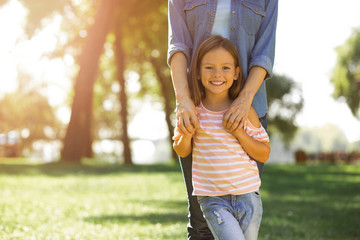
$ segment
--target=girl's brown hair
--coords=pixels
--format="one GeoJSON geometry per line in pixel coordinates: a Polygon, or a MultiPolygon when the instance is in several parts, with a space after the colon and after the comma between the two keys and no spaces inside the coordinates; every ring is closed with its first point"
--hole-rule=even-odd
{"type": "Polygon", "coordinates": [[[240,70],[239,76],[237,80],[233,82],[233,84],[229,90],[229,95],[230,99],[234,100],[239,94],[244,84],[240,63],[239,56],[237,51],[235,47],[231,41],[218,35],[216,35],[207,39],[200,44],[194,56],[191,66],[188,81],[191,99],[194,101],[195,106],[199,105],[201,101],[205,96],[205,89],[202,83],[199,79],[200,73],[200,68],[201,62],[206,53],[210,51],[218,48],[222,48],[226,50],[231,54],[234,59],[235,67],[239,66],[240,70]]]}

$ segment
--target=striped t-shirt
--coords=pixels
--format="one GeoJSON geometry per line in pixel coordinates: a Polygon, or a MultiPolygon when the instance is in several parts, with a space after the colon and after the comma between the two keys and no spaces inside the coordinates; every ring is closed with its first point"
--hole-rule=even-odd
{"type": "MultiPolygon", "coordinates": [[[[259,189],[261,183],[256,162],[250,158],[241,146],[238,140],[230,133],[226,131],[222,125],[223,114],[227,111],[216,112],[207,110],[201,103],[197,108],[200,125],[193,137],[193,143],[192,156],[193,160],[192,171],[193,189],[194,187],[193,195],[212,196],[228,195],[229,194],[234,195],[243,194],[255,191],[259,189]]],[[[248,119],[244,126],[245,131],[255,140],[264,142],[268,142],[269,138],[265,130],[262,126],[258,128],[254,127],[248,119]]],[[[174,140],[179,139],[179,132],[175,131],[174,140]]]]}

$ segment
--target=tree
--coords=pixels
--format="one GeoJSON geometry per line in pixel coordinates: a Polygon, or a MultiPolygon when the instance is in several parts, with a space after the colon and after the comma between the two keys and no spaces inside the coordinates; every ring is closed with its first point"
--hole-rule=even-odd
{"type": "Polygon", "coordinates": [[[115,10],[117,1],[115,0],[109,0],[105,1],[102,1],[93,25],[90,30],[79,62],[80,68],[75,84],[75,93],[72,108],[72,112],[70,121],[64,141],[64,146],[62,152],[62,160],[70,162],[79,162],[89,149],[88,149],[92,142],[91,133],[92,106],[93,96],[93,88],[98,68],[98,63],[100,56],[103,51],[103,47],[113,19],[113,15],[115,10]]]}
{"type": "Polygon", "coordinates": [[[118,17],[117,22],[115,29],[115,41],[114,45],[115,51],[115,56],[117,68],[117,78],[120,86],[120,90],[119,97],[121,105],[121,112],[120,112],[122,123],[122,140],[124,148],[124,160],[125,164],[132,164],[131,156],[130,141],[128,135],[128,111],[126,91],[126,87],[124,74],[125,70],[125,53],[123,49],[123,38],[120,24],[121,22],[118,17]]]}
{"type": "Polygon", "coordinates": [[[287,77],[286,76],[274,75],[274,77],[267,81],[267,93],[269,109],[268,120],[268,128],[270,134],[275,133],[279,133],[280,136],[286,147],[288,145],[295,135],[297,128],[295,124],[295,119],[296,115],[300,112],[303,106],[303,100],[300,88],[296,85],[294,81],[287,77]]]}
{"type": "Polygon", "coordinates": [[[360,53],[360,29],[356,29],[353,33],[351,37],[341,46],[336,49],[338,55],[337,58],[337,62],[332,75],[331,82],[333,83],[334,87],[333,97],[337,99],[344,99],[351,110],[354,116],[360,119],[360,53]]]}
{"type": "Polygon", "coordinates": [[[6,134],[14,130],[19,136],[17,154],[21,155],[23,149],[31,149],[33,143],[38,140],[52,140],[58,138],[61,130],[60,124],[55,115],[54,110],[50,105],[46,96],[42,95],[39,90],[45,89],[43,88],[47,86],[31,86],[31,78],[24,74],[20,74],[20,83],[18,89],[14,92],[5,94],[0,100],[0,134],[6,134]]]}
{"type": "MultiPolygon", "coordinates": [[[[116,50],[116,59],[117,65],[123,69],[118,69],[118,77],[122,86],[120,93],[122,101],[121,116],[123,120],[122,137],[123,135],[125,161],[130,162],[131,158],[127,133],[127,119],[125,80],[123,75],[128,63],[129,55],[126,55],[126,39],[130,42],[136,38],[132,38],[132,29],[128,26],[131,19],[136,19],[136,15],[140,16],[157,6],[161,2],[162,5],[166,5],[166,1],[159,1],[147,2],[141,6],[147,5],[138,11],[139,1],[84,1],[75,3],[67,0],[57,0],[47,3],[41,2],[37,0],[31,2],[20,0],[29,10],[28,21],[26,26],[29,35],[33,34],[36,30],[41,28],[43,20],[52,16],[56,13],[62,14],[63,18],[63,26],[68,29],[67,33],[69,41],[66,45],[52,55],[55,56],[61,56],[70,49],[70,55],[76,56],[80,55],[79,61],[80,69],[75,83],[73,107],[72,108],[72,115],[64,142],[63,156],[63,160],[68,161],[80,161],[82,156],[91,156],[91,151],[92,135],[91,131],[92,121],[92,110],[93,88],[97,70],[98,60],[101,54],[107,33],[114,32],[121,37],[115,38],[118,43],[113,45],[116,50]],[[98,17],[104,13],[99,13],[97,18],[94,20],[93,16],[97,9],[105,9],[100,6],[108,6],[108,10],[110,14],[104,14],[103,17],[98,17]],[[90,32],[83,30],[92,25],[90,32]],[[84,45],[83,52],[79,54],[79,50],[84,45]],[[94,34],[98,29],[100,34],[94,34]],[[92,7],[97,4],[100,8],[92,7]],[[114,13],[116,17],[110,17],[114,13]],[[86,9],[86,14],[82,9],[86,9]],[[103,28],[98,26],[102,24],[103,28]],[[96,44],[95,48],[92,44],[96,44]]],[[[134,28],[146,28],[146,25],[138,25],[134,28]]]]}
{"type": "MultiPolygon", "coordinates": [[[[131,34],[133,40],[137,39],[128,43],[132,51],[128,53],[130,59],[133,63],[137,63],[137,70],[141,76],[140,80],[142,89],[137,97],[144,97],[144,95],[151,95],[155,101],[162,102],[169,135],[169,146],[172,146],[172,137],[174,130],[172,119],[175,107],[175,96],[173,91],[169,68],[166,63],[167,59],[167,34],[163,34],[167,32],[167,5],[165,1],[147,2],[142,4],[138,9],[141,14],[135,18],[133,18],[129,21],[128,30],[131,34]]],[[[172,155],[174,159],[178,158],[173,150],[172,155]]]]}
{"type": "MultiPolygon", "coordinates": [[[[111,21],[107,23],[111,26],[110,31],[115,36],[115,40],[113,44],[115,52],[115,61],[117,68],[117,76],[120,86],[120,95],[119,95],[121,107],[120,113],[122,126],[122,140],[124,147],[124,159],[126,164],[131,164],[131,157],[130,142],[127,131],[127,117],[128,113],[127,108],[127,102],[126,87],[124,75],[125,70],[130,59],[131,59],[125,50],[127,47],[125,42],[132,42],[137,40],[142,41],[133,36],[133,29],[143,29],[141,28],[147,25],[137,25],[133,28],[129,27],[131,20],[138,15],[139,17],[157,5],[158,1],[140,5],[142,6],[146,5],[149,8],[140,8],[143,10],[139,12],[138,1],[127,2],[123,1],[117,1],[117,4],[112,6],[114,6],[112,14],[116,15],[112,18],[106,15],[111,21]]],[[[90,131],[89,123],[85,128],[90,131]]],[[[81,155],[76,155],[76,159],[80,159],[81,155]]],[[[70,131],[68,128],[68,132],[73,132],[74,128],[70,131]]],[[[87,37],[90,38],[90,33],[87,37]]],[[[74,151],[77,148],[73,148],[74,151]]],[[[92,139],[88,137],[87,139],[92,139]]]]}

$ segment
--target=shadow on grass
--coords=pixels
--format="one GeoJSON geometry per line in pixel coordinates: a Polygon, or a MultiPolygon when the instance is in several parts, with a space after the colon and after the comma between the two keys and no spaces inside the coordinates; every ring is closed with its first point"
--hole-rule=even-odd
{"type": "Polygon", "coordinates": [[[148,214],[138,215],[129,215],[131,214],[125,215],[120,214],[110,215],[94,216],[85,218],[85,221],[97,224],[104,224],[108,222],[122,224],[120,223],[127,224],[137,222],[144,224],[148,223],[149,224],[166,224],[170,225],[173,224],[177,222],[181,222],[186,223],[187,219],[186,214],[180,213],[146,213],[148,214]]]}
{"type": "MultiPolygon", "coordinates": [[[[156,209],[166,210],[170,212],[175,209],[177,210],[185,208],[184,209],[186,213],[187,205],[187,200],[182,200],[184,201],[178,200],[177,201],[171,200],[153,200],[155,199],[149,200],[144,200],[144,201],[136,199],[133,199],[132,201],[142,205],[145,206],[150,206],[156,209]]],[[[130,199],[129,199],[130,201],[132,200],[130,199]]]]}
{"type": "Polygon", "coordinates": [[[187,216],[186,209],[187,203],[186,201],[160,200],[145,200],[129,199],[129,201],[140,206],[147,206],[148,210],[150,208],[154,210],[161,210],[157,212],[149,212],[142,214],[139,212],[131,214],[121,214],[121,210],[119,213],[106,215],[92,216],[84,218],[85,221],[98,224],[105,224],[109,222],[121,224],[122,223],[126,223],[126,224],[135,222],[153,224],[168,224],[170,225],[179,222],[187,223],[187,216]],[[180,210],[183,209],[184,211],[180,210]]]}
{"type": "Polygon", "coordinates": [[[133,165],[131,166],[119,164],[81,164],[57,162],[42,164],[0,164],[0,174],[19,175],[34,175],[43,174],[51,176],[59,176],[59,177],[67,175],[96,175],[129,173],[149,173],[172,172],[181,172],[180,167],[175,163],[167,164],[145,165],[133,165]]]}

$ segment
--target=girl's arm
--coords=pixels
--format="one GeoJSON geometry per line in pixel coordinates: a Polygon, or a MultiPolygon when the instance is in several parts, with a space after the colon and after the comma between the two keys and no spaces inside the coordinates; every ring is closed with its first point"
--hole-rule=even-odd
{"type": "Polygon", "coordinates": [[[192,150],[192,135],[190,134],[186,135],[182,135],[178,137],[180,138],[174,140],[173,147],[173,148],[177,154],[178,155],[183,158],[184,158],[190,154],[192,150]]]}
{"type": "MultiPolygon", "coordinates": [[[[271,148],[269,143],[264,141],[259,141],[254,139],[241,127],[239,127],[232,132],[232,133],[238,140],[243,148],[250,156],[258,161],[262,162],[266,162],[268,160],[271,148]]],[[[249,114],[249,119],[252,125],[257,128],[260,128],[261,126],[260,122],[254,109],[251,107],[249,114]]]]}
{"type": "Polygon", "coordinates": [[[173,144],[173,148],[177,154],[178,155],[183,158],[187,157],[192,151],[192,140],[193,136],[195,133],[195,128],[194,130],[190,132],[186,131],[186,132],[181,131],[180,127],[179,126],[179,122],[178,120],[175,129],[173,138],[174,142],[173,144]]]}

